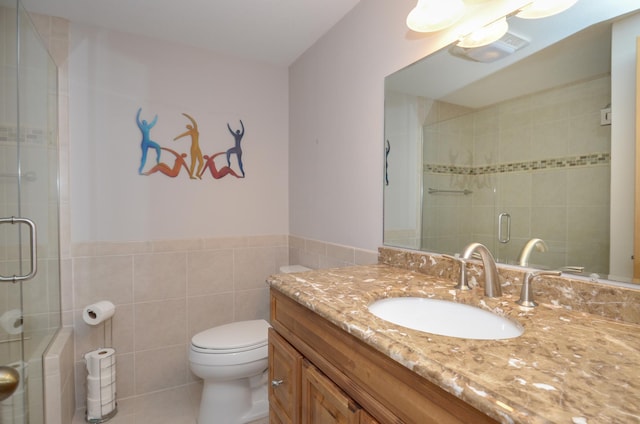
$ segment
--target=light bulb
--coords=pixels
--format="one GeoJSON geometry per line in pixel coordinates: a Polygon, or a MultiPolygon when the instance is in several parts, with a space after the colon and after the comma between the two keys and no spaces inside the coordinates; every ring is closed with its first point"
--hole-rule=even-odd
{"type": "Polygon", "coordinates": [[[551,16],[559,13],[573,6],[578,0],[535,0],[530,5],[526,6],[514,16],[525,19],[536,19],[551,16]]]}
{"type": "Polygon", "coordinates": [[[452,25],[460,19],[464,13],[464,4],[462,0],[418,0],[417,4],[408,15],[406,22],[408,27],[412,30],[418,32],[435,32],[446,28],[452,25]]]}
{"type": "Polygon", "coordinates": [[[457,45],[464,48],[474,48],[490,44],[499,39],[508,31],[508,24],[505,16],[504,17],[496,21],[475,31],[464,37],[460,41],[457,45]]]}

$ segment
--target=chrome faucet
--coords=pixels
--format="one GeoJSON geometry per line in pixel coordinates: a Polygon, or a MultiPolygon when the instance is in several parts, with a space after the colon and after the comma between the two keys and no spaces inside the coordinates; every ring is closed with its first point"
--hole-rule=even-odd
{"type": "Polygon", "coordinates": [[[538,238],[532,238],[526,243],[521,252],[518,261],[518,265],[523,266],[528,266],[530,256],[534,248],[540,252],[544,252],[548,251],[548,246],[542,239],[538,238]]]}
{"type": "Polygon", "coordinates": [[[461,259],[466,261],[472,257],[473,253],[477,251],[480,254],[484,269],[485,281],[485,296],[490,297],[498,297],[502,295],[502,290],[496,266],[495,259],[487,247],[479,243],[470,243],[464,250],[461,259]]]}
{"type": "Polygon", "coordinates": [[[538,304],[533,300],[533,296],[532,285],[533,280],[540,276],[546,275],[559,276],[561,275],[561,271],[552,271],[540,270],[542,271],[527,272],[524,279],[519,300],[515,302],[521,306],[530,307],[534,307],[538,304]]]}

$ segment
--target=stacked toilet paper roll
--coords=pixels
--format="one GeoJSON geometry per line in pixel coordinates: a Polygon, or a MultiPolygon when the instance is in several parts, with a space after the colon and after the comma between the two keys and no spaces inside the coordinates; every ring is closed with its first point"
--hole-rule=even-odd
{"type": "Polygon", "coordinates": [[[115,350],[112,348],[102,348],[86,353],[84,356],[88,373],[87,380],[87,419],[92,420],[99,420],[112,413],[116,407],[116,369],[115,350]]]}

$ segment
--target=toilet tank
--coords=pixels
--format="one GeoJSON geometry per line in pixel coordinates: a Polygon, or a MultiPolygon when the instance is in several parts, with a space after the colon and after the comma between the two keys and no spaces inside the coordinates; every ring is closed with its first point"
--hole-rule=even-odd
{"type": "Polygon", "coordinates": [[[280,272],[283,273],[293,273],[311,271],[311,269],[300,265],[287,265],[285,266],[281,266],[280,268],[280,272]]]}

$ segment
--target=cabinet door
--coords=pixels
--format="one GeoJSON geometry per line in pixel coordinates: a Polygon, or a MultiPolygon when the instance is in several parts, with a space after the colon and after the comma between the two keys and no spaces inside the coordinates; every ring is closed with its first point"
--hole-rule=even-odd
{"type": "Polygon", "coordinates": [[[270,424],[296,424],[300,422],[300,381],[302,358],[301,354],[271,328],[269,331],[269,383],[270,424]]]}
{"type": "Polygon", "coordinates": [[[323,374],[314,366],[304,359],[302,369],[302,424],[359,424],[361,408],[351,399],[336,385],[323,374]]]}
{"type": "Polygon", "coordinates": [[[360,414],[360,417],[359,424],[381,424],[365,411],[363,409],[360,414]]]}

